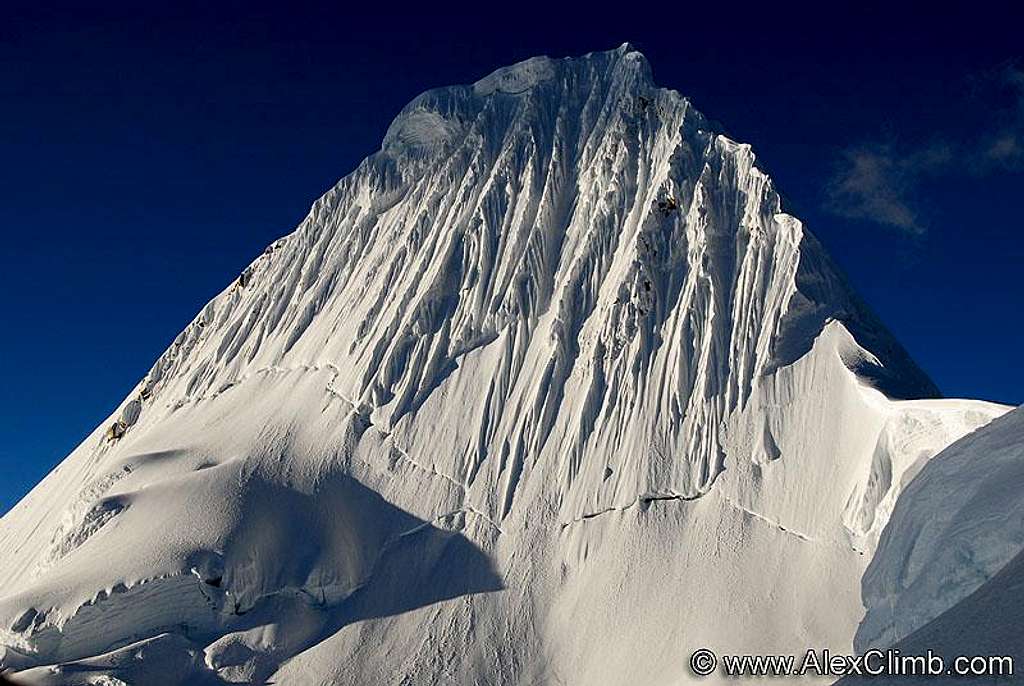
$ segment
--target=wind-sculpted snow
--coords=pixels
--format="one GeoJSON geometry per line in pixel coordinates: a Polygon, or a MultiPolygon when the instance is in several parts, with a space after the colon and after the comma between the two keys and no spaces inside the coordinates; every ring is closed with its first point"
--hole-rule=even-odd
{"type": "Polygon", "coordinates": [[[680,94],[654,86],[646,59],[628,46],[575,59],[536,58],[498,71],[474,85],[429,91],[413,100],[391,124],[381,148],[321,198],[295,232],[273,243],[187,326],[118,410],[1,522],[0,641],[9,647],[3,663],[40,680],[38,666],[60,663],[117,677],[120,654],[175,651],[183,680],[296,683],[676,683],[688,646],[777,651],[811,643],[847,650],[862,613],[858,581],[904,484],[931,454],[1007,409],[983,403],[915,399],[938,395],[933,385],[857,298],[814,238],[787,212],[750,149],[719,134],[680,94]]]}
{"type": "MultiPolygon", "coordinates": [[[[990,677],[979,676],[972,679],[955,673],[943,674],[921,678],[917,682],[931,685],[962,684],[969,679],[975,683],[1019,683],[1021,679],[1020,665],[1024,663],[1024,648],[1021,644],[1020,629],[1024,620],[1024,597],[1020,592],[1024,577],[1024,554],[1018,553],[1005,566],[978,588],[919,629],[899,640],[894,646],[905,656],[926,656],[929,652],[943,657],[948,667],[959,656],[982,656],[982,663],[993,665],[986,670],[990,677]],[[1008,664],[1000,660],[984,661],[1005,656],[1013,660],[1008,664]]],[[[842,686],[880,683],[880,677],[850,676],[836,683],[842,686]]],[[[909,682],[915,678],[903,675],[889,681],[909,682]]],[[[976,661],[973,669],[984,671],[976,661]]]]}
{"type": "Polygon", "coordinates": [[[982,429],[952,444],[925,466],[906,490],[906,497],[898,503],[880,541],[878,552],[864,576],[864,597],[868,612],[857,634],[858,647],[891,645],[942,614],[990,580],[1024,549],[1024,509],[1018,492],[1024,476],[1024,409],[1019,408],[982,429]]]}

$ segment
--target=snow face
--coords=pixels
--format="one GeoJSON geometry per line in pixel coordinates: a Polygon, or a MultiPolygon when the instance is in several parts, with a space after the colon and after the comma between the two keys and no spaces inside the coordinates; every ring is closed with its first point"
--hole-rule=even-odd
{"type": "Polygon", "coordinates": [[[680,94],[654,86],[645,58],[628,46],[575,59],[536,58],[496,72],[471,86],[431,90],[412,101],[391,124],[381,149],[319,200],[295,232],[273,244],[187,326],[117,411],[0,522],[0,642],[8,647],[2,662],[34,679],[44,665],[114,664],[98,671],[129,682],[111,653],[174,654],[184,684],[209,676],[236,682],[384,682],[654,684],[684,681],[687,650],[794,652],[812,644],[847,653],[861,616],[860,578],[903,486],[932,454],[1008,409],[979,402],[930,400],[937,390],[854,294],[816,240],[787,212],[749,147],[722,137],[680,94]]]}
{"type": "Polygon", "coordinates": [[[898,503],[863,582],[867,614],[856,636],[858,646],[891,645],[945,612],[991,579],[1024,549],[1024,507],[1019,496],[1019,485],[1024,481],[1024,408],[1019,408],[949,446],[923,468],[898,503]]]}
{"type": "MultiPolygon", "coordinates": [[[[1014,675],[991,679],[992,683],[1014,683],[1020,679],[1019,665],[1024,663],[1024,651],[1020,639],[1020,628],[1024,619],[1024,599],[1019,590],[1024,582],[1024,554],[1019,553],[989,580],[933,620],[896,643],[896,648],[904,655],[926,655],[928,649],[941,656],[1010,656],[1013,660],[1014,675]]],[[[965,684],[964,677],[953,674],[928,677],[927,684],[965,684]]],[[[878,683],[877,678],[863,677],[847,677],[836,683],[843,685],[878,683]]]]}
{"type": "Polygon", "coordinates": [[[524,93],[542,82],[555,78],[556,68],[551,59],[546,57],[535,57],[512,66],[500,69],[480,80],[473,85],[473,92],[479,96],[486,96],[498,93],[515,95],[524,93]]]}

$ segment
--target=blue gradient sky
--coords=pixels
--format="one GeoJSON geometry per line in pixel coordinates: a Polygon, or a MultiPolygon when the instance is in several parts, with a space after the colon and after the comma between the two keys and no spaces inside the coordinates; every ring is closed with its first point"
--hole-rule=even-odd
{"type": "Polygon", "coordinates": [[[615,47],[627,39],[648,55],[657,83],[680,90],[735,138],[753,145],[796,213],[822,239],[856,287],[946,394],[1020,403],[1024,398],[1022,291],[1024,183],[1019,135],[1024,128],[1021,11],[1010,4],[898,13],[870,3],[846,14],[820,8],[744,10],[737,4],[702,10],[629,6],[620,15],[519,6],[500,14],[491,3],[429,16],[403,13],[393,6],[374,16],[298,4],[248,2],[141,9],[109,3],[100,11],[72,4],[10,4],[0,10],[0,228],[0,305],[4,317],[0,339],[0,512],[7,510],[115,407],[189,319],[271,241],[293,229],[314,199],[377,147],[391,119],[406,102],[426,88],[473,81],[496,68],[539,53],[559,56],[615,47]]]}

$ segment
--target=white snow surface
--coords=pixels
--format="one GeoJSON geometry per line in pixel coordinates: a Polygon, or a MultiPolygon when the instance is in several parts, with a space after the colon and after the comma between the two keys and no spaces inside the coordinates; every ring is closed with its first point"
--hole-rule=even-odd
{"type": "Polygon", "coordinates": [[[1024,502],[1020,497],[1020,487],[1024,480],[1024,408],[1019,408],[954,443],[929,462],[907,488],[881,538],[880,546],[864,577],[864,597],[868,612],[856,636],[859,648],[891,645],[945,612],[984,585],[1024,550],[1024,502]]]}
{"type": "Polygon", "coordinates": [[[117,410],[0,522],[0,660],[25,683],[542,684],[674,684],[690,682],[687,655],[702,645],[723,653],[801,653],[810,646],[848,653],[862,616],[861,578],[904,486],[939,450],[1009,410],[983,401],[945,400],[858,298],[802,222],[788,214],[750,148],[720,135],[679,93],[654,86],[646,59],[628,45],[574,59],[537,58],[497,71],[474,85],[427,91],[399,113],[378,151],[323,196],[293,233],[275,242],[189,324],[117,410]]]}
{"type": "MultiPolygon", "coordinates": [[[[929,650],[950,662],[957,656],[1010,656],[1013,660],[1013,676],[973,680],[977,683],[1017,683],[1024,679],[1020,666],[1024,663],[1024,641],[1021,634],[1024,611],[1024,540],[1021,535],[1023,513],[1018,492],[1024,473],[1024,408],[1019,408],[949,446],[928,463],[899,500],[864,579],[864,596],[869,609],[856,637],[859,648],[894,646],[905,655],[926,655],[929,650]]],[[[839,684],[870,683],[945,684],[964,683],[964,676],[949,675],[936,677],[845,678],[839,684]]]]}

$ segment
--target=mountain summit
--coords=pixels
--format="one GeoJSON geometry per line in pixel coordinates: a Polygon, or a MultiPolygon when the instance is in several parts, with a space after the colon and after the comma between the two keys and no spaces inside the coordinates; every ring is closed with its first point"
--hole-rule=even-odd
{"type": "Polygon", "coordinates": [[[689,678],[685,657],[698,646],[740,653],[801,652],[811,645],[848,653],[862,616],[860,581],[904,484],[934,453],[1008,409],[980,402],[937,399],[937,389],[856,295],[803,223],[787,213],[750,148],[721,135],[681,94],[654,86],[646,59],[628,45],[574,59],[535,58],[498,70],[474,84],[427,91],[398,113],[379,150],[323,196],[293,233],[273,243],[197,315],[114,413],[0,522],[0,643],[7,646],[2,662],[29,683],[89,683],[97,675],[130,683],[588,684],[668,684],[689,678]]]}

